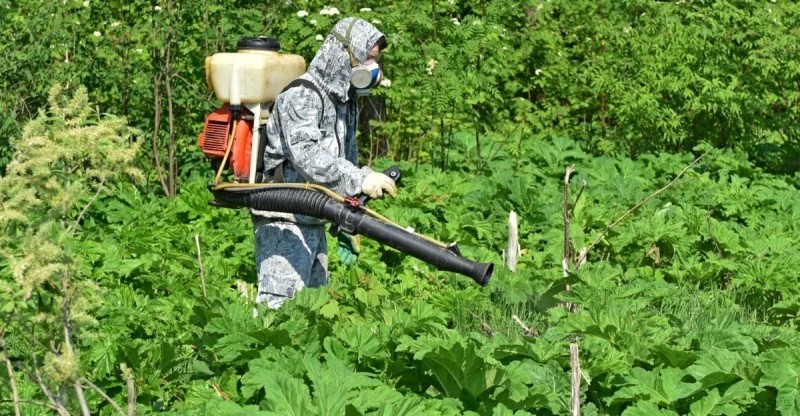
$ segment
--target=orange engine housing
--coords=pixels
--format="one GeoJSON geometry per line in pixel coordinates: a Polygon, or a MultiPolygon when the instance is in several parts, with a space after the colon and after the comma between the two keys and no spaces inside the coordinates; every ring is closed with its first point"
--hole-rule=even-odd
{"type": "MultiPolygon", "coordinates": [[[[229,104],[225,103],[224,105],[207,116],[204,127],[198,138],[198,145],[206,156],[211,159],[219,159],[220,161],[224,158],[233,126],[234,120],[229,108],[229,104]]],[[[236,181],[248,181],[250,173],[250,167],[252,148],[253,126],[253,114],[246,107],[242,107],[240,119],[236,123],[236,130],[233,136],[233,141],[230,152],[229,161],[226,167],[232,170],[236,181]]]]}

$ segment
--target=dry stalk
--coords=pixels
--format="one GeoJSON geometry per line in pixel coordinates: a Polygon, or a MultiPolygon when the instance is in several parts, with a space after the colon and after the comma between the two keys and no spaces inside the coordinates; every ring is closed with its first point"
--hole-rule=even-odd
{"type": "Polygon", "coordinates": [[[12,391],[12,397],[14,406],[15,416],[21,416],[20,404],[21,402],[20,400],[14,373],[13,364],[11,363],[5,342],[5,334],[4,330],[0,330],[0,349],[2,349],[3,354],[10,382],[10,386],[12,391]]]}
{"type": "MultiPolygon", "coordinates": [[[[562,265],[563,278],[569,278],[570,249],[571,245],[570,238],[570,225],[569,188],[570,177],[575,170],[574,165],[567,167],[564,179],[563,204],[564,228],[564,239],[562,265]]],[[[579,355],[577,337],[573,335],[570,345],[571,387],[571,412],[572,416],[580,416],[580,391],[581,377],[579,355]]],[[[572,304],[567,304],[568,309],[572,312],[576,312],[576,306],[572,304]]],[[[571,292],[571,286],[567,284],[566,290],[571,292]]]]}
{"type": "MultiPolygon", "coordinates": [[[[71,357],[75,356],[72,341],[71,325],[69,315],[69,280],[68,273],[65,271],[62,275],[62,290],[63,294],[62,311],[62,322],[66,352],[71,357]]],[[[83,416],[92,416],[85,397],[84,392],[79,380],[75,379],[74,382],[74,387],[76,394],[83,416]]]]}
{"type": "Polygon", "coordinates": [[[126,380],[127,394],[127,404],[128,416],[134,416],[136,412],[136,397],[133,371],[123,363],[120,367],[124,376],[126,380]]]}
{"type": "Polygon", "coordinates": [[[539,336],[539,332],[535,329],[532,328],[528,326],[516,315],[512,315],[512,317],[515,321],[523,330],[523,334],[526,336],[531,337],[535,337],[539,336]]]}
{"type": "Polygon", "coordinates": [[[205,276],[203,264],[201,256],[201,252],[199,238],[199,234],[195,234],[195,239],[197,254],[199,268],[202,288],[203,296],[207,298],[207,294],[205,276]]]}

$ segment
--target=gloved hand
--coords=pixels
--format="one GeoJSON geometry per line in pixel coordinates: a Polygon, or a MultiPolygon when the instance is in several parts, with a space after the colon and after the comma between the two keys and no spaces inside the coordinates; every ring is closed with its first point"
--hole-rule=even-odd
{"type": "Polygon", "coordinates": [[[385,191],[394,197],[396,194],[397,190],[395,182],[385,174],[376,172],[371,172],[365,179],[362,185],[362,192],[372,198],[378,198],[383,196],[383,192],[385,191]]]}
{"type": "Polygon", "coordinates": [[[337,234],[338,244],[338,248],[337,252],[341,262],[345,265],[351,265],[355,263],[358,257],[359,252],[359,243],[358,238],[348,233],[346,233],[340,230],[337,234]]]}

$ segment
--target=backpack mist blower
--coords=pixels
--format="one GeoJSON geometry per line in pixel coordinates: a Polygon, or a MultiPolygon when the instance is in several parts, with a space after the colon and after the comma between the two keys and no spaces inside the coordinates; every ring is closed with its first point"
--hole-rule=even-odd
{"type": "MultiPolygon", "coordinates": [[[[281,53],[278,40],[263,37],[249,38],[240,39],[235,53],[218,53],[206,58],[206,76],[208,87],[224,105],[207,116],[197,144],[210,161],[215,174],[214,182],[209,188],[215,199],[208,203],[215,207],[242,208],[307,215],[332,222],[339,230],[353,234],[361,234],[435,266],[442,270],[459,273],[469,277],[483,287],[487,284],[493,272],[493,264],[474,262],[463,257],[455,243],[449,245],[401,227],[365,206],[368,199],[364,196],[344,197],[320,185],[295,183],[263,183],[263,156],[267,141],[265,126],[275,99],[286,88],[298,83],[292,82],[305,72],[305,61],[301,56],[281,53]],[[229,171],[233,178],[231,183],[219,183],[224,171],[229,171]]],[[[400,175],[399,169],[391,168],[385,173],[396,182],[400,175]]]]}

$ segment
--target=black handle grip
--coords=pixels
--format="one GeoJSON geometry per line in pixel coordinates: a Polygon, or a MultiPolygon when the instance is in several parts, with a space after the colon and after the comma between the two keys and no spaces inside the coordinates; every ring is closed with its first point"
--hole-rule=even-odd
{"type": "MultiPolygon", "coordinates": [[[[395,165],[388,168],[383,173],[395,182],[396,185],[398,182],[401,178],[401,172],[398,166],[395,165]]],[[[371,198],[368,195],[362,194],[358,199],[360,206],[364,207],[371,198]]]]}

